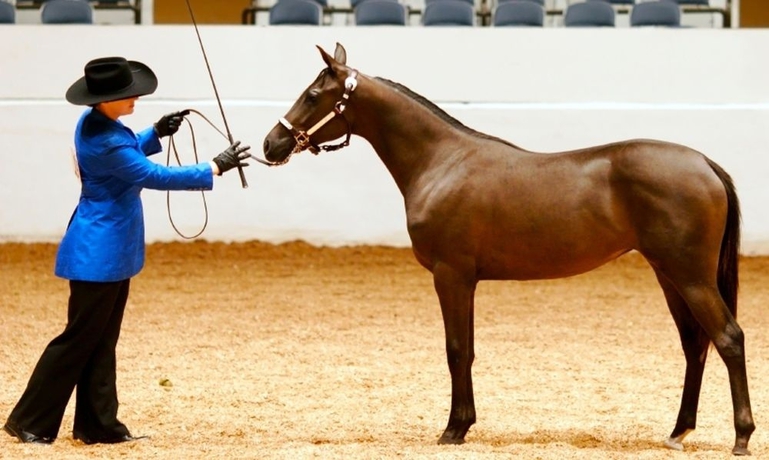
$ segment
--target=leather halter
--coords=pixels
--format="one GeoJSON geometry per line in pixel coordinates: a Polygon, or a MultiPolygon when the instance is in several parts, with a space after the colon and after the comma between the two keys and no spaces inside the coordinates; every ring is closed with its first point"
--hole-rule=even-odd
{"type": "Polygon", "coordinates": [[[317,155],[321,151],[333,151],[348,146],[351,135],[351,126],[344,114],[350,96],[356,88],[358,83],[357,78],[358,72],[354,70],[345,80],[345,91],[340,100],[335,103],[333,110],[314,125],[306,131],[297,129],[284,117],[279,119],[280,124],[290,131],[297,143],[290,154],[297,154],[307,149],[312,153],[317,155]],[[345,140],[339,144],[319,146],[311,140],[311,136],[337,115],[341,116],[347,125],[347,131],[345,140]]]}

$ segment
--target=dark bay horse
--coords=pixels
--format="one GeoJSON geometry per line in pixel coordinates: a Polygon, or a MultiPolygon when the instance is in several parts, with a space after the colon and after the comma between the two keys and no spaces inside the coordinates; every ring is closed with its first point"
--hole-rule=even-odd
{"type": "Polygon", "coordinates": [[[680,335],[686,362],[684,385],[677,422],[665,445],[682,451],[684,438],[695,428],[700,390],[707,353],[711,342],[726,365],[731,389],[736,437],[732,453],[747,456],[749,439],[755,428],[749,399],[743,332],[736,322],[740,217],[738,198],[728,173],[701,153],[681,145],[651,140],[631,140],[568,152],[544,154],[527,151],[505,141],[468,128],[429,101],[397,83],[364,75],[346,65],[346,51],[338,43],[333,57],[318,47],[326,67],[267,135],[263,146],[266,159],[276,165],[288,161],[292,153],[338,149],[348,144],[352,133],[367,139],[390,172],[404,198],[408,230],[416,260],[432,273],[445,327],[445,344],[452,385],[451,409],[447,426],[438,443],[459,445],[476,419],[471,373],[474,356],[474,296],[479,280],[524,280],[561,278],[587,272],[634,249],[645,257],[654,271],[680,335]],[[336,145],[318,145],[344,136],[346,140],[336,145]]]}

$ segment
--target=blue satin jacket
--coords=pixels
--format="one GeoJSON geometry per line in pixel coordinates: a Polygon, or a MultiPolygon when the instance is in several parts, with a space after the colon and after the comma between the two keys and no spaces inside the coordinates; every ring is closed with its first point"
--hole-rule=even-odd
{"type": "Polygon", "coordinates": [[[79,201],[58,249],[55,267],[55,275],[70,280],[105,282],[121,281],[133,277],[143,268],[145,256],[145,241],[143,211],[140,193],[143,188],[162,190],[211,190],[213,186],[212,171],[208,163],[177,167],[166,167],[150,160],[146,157],[163,150],[153,127],[136,134],[122,123],[107,117],[97,110],[88,108],[80,118],[75,133],[75,146],[82,185],[79,201]]]}

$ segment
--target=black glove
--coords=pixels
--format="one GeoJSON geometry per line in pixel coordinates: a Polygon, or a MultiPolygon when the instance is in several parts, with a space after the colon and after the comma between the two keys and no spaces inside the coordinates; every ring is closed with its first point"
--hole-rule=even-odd
{"type": "Polygon", "coordinates": [[[219,175],[236,167],[246,167],[250,164],[243,162],[247,159],[253,157],[248,151],[251,146],[246,146],[240,147],[240,141],[236,141],[213,159],[219,170],[219,175]]]}
{"type": "Polygon", "coordinates": [[[189,115],[190,111],[185,109],[184,111],[169,113],[160,118],[154,125],[155,131],[160,138],[175,134],[178,130],[184,118],[184,116],[189,115]]]}

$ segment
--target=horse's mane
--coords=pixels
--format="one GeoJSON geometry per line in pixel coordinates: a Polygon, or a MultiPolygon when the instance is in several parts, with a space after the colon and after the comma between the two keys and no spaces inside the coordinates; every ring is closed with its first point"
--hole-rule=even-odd
{"type": "Polygon", "coordinates": [[[518,147],[506,140],[477,131],[465,125],[458,120],[454,118],[440,108],[434,103],[411,90],[407,87],[399,83],[380,77],[375,77],[375,79],[403,93],[417,102],[424,106],[434,114],[454,127],[468,133],[480,138],[492,140],[500,142],[516,148],[518,147]]]}

